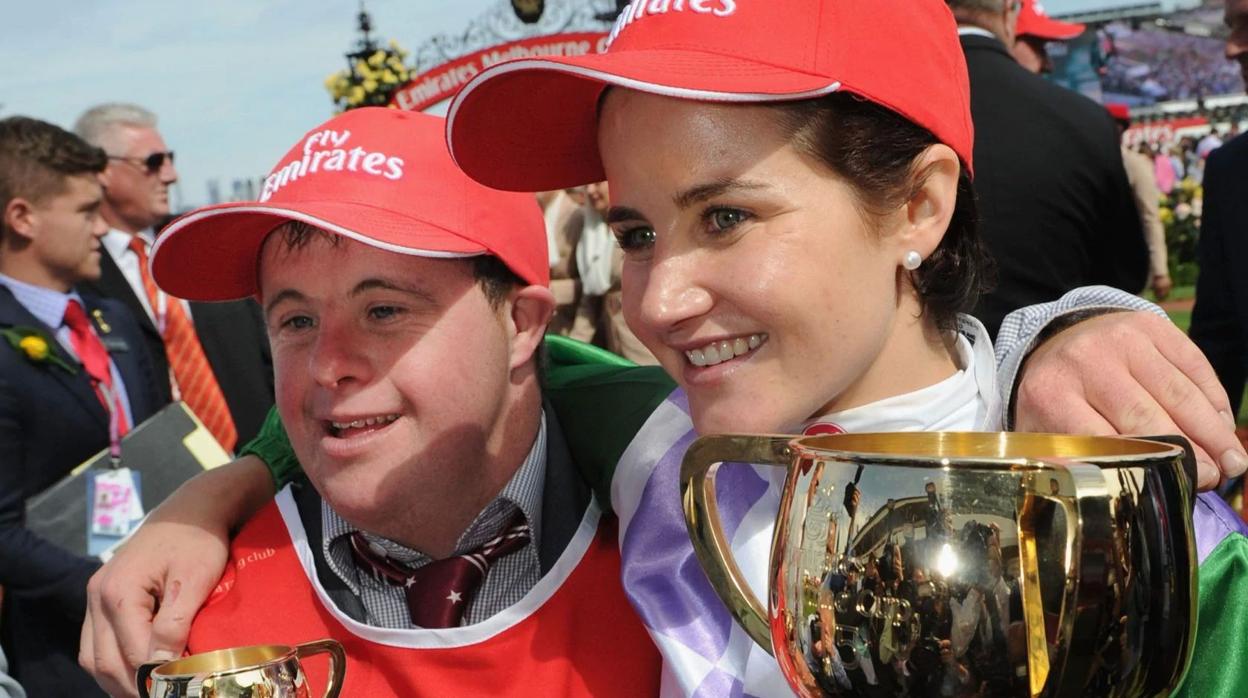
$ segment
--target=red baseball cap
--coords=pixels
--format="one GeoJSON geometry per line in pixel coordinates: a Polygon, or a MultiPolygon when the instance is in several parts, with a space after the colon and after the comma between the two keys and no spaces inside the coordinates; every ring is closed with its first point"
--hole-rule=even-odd
{"type": "Polygon", "coordinates": [[[873,101],[928,129],[957,152],[969,170],[972,160],[973,139],[967,71],[953,17],[944,0],[634,0],[618,17],[605,54],[514,59],[487,68],[465,85],[453,100],[448,114],[447,141],[457,165],[486,186],[519,191],[552,190],[606,179],[597,149],[597,110],[600,95],[608,85],[691,100],[749,103],[808,99],[843,90],[873,101]]]}
{"type": "Polygon", "coordinates": [[[266,177],[259,201],[226,203],[199,208],[178,218],[163,230],[151,253],[152,276],[165,291],[182,298],[210,301],[244,298],[258,293],[257,269],[261,245],[272,229],[294,219],[389,252],[446,259],[493,254],[529,284],[549,285],[549,267],[544,220],[534,196],[492,190],[468,178],[452,161],[444,145],[445,122],[439,117],[378,107],[350,110],[309,131],[286,154],[266,177]]]}
{"type": "Polygon", "coordinates": [[[1052,40],[1068,40],[1076,37],[1083,33],[1086,28],[1084,24],[1064,22],[1050,18],[1038,0],[1022,0],[1022,4],[1017,21],[1016,30],[1016,36],[1033,36],[1041,39],[1052,40]]]}
{"type": "Polygon", "coordinates": [[[1108,103],[1105,106],[1111,117],[1120,122],[1131,122],[1129,106],[1122,103],[1108,103]]]}

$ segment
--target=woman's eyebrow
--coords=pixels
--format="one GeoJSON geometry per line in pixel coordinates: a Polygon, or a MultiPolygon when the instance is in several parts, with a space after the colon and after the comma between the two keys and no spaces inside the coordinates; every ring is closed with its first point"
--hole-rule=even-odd
{"type": "Polygon", "coordinates": [[[627,221],[644,221],[645,217],[637,210],[632,208],[620,206],[611,206],[604,218],[605,222],[609,224],[627,221]]]}
{"type": "MultiPolygon", "coordinates": [[[[755,191],[768,189],[769,185],[765,182],[735,178],[727,178],[693,186],[675,195],[672,200],[679,208],[684,209],[704,201],[726,194],[744,191],[755,191]]],[[[611,206],[604,219],[608,224],[629,221],[643,221],[647,219],[637,209],[621,206],[611,206]]]]}
{"type": "Polygon", "coordinates": [[[765,182],[735,178],[725,178],[694,186],[679,193],[672,198],[678,208],[684,209],[696,204],[725,194],[743,191],[752,191],[769,188],[765,182]]]}

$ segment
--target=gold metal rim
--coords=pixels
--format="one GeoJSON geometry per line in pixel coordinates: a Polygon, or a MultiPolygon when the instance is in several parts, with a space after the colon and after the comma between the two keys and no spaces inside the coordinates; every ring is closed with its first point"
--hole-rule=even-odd
{"type": "Polygon", "coordinates": [[[1047,469],[1052,467],[1049,463],[1066,459],[1103,465],[1118,464],[1140,465],[1182,455],[1184,450],[1172,444],[1138,438],[1067,435],[1063,434],[996,432],[890,432],[820,435],[795,437],[790,444],[795,451],[815,459],[852,461],[869,460],[873,465],[877,464],[939,469],[958,464],[998,470],[1047,469]]]}
{"type": "Polygon", "coordinates": [[[161,678],[170,678],[207,673],[234,673],[258,669],[289,657],[294,658],[294,647],[280,645],[257,645],[244,647],[224,649],[198,654],[168,662],[155,669],[152,674],[161,678]]]}

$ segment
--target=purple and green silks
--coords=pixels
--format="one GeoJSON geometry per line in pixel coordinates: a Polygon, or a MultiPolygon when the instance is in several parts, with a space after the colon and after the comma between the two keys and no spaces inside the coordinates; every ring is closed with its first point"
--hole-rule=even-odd
{"type": "Polygon", "coordinates": [[[1198,627],[1192,660],[1183,683],[1175,695],[1194,698],[1248,696],[1248,536],[1248,528],[1236,513],[1213,492],[1198,496],[1193,516],[1199,564],[1199,588],[1198,627]]]}

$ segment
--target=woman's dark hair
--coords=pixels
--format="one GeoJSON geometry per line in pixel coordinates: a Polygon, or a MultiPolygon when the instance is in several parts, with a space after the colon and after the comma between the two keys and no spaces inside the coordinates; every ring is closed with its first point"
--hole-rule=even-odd
{"type": "MultiPolygon", "coordinates": [[[[931,132],[884,107],[848,93],[834,93],[820,98],[769,105],[781,114],[781,125],[790,133],[794,147],[822,163],[850,184],[864,213],[879,217],[910,200],[922,183],[915,169],[916,160],[926,148],[941,142],[931,132]]],[[[925,313],[930,313],[941,329],[954,329],[958,313],[971,310],[981,293],[990,285],[994,267],[978,232],[978,215],[971,179],[964,167],[958,181],[957,199],[949,227],[935,251],[910,275],[925,313]]]]}

